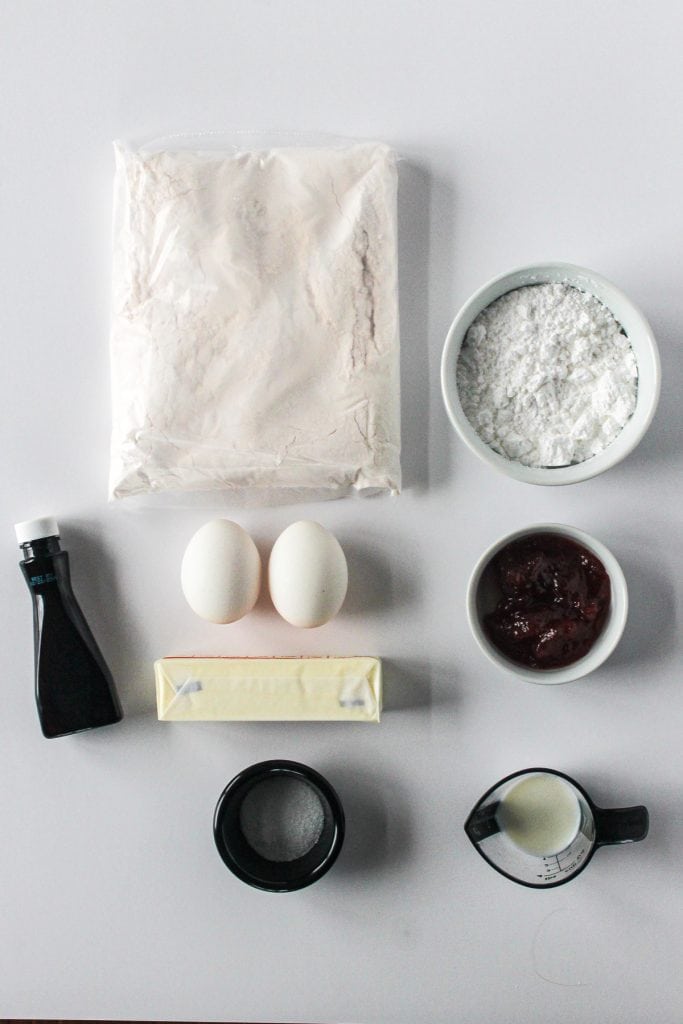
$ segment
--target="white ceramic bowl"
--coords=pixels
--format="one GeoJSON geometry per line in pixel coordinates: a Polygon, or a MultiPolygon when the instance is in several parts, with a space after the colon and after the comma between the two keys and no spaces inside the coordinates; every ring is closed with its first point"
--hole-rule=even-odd
{"type": "Polygon", "coordinates": [[[466,302],[455,318],[447,335],[441,363],[441,386],[447,413],[456,431],[473,452],[490,465],[515,479],[533,484],[556,485],[579,482],[600,474],[620,461],[636,447],[650,425],[658,403],[660,388],[660,366],[658,350],[651,328],[638,308],[613,284],[594,272],[571,264],[553,262],[525,266],[496,277],[481,288],[466,302]],[[456,368],[460,349],[468,329],[479,313],[501,296],[517,288],[542,283],[566,283],[594,295],[611,311],[629,338],[638,366],[638,393],[634,414],[614,441],[600,453],[581,463],[563,467],[528,467],[500,455],[481,440],[465,416],[460,402],[456,381],[456,368]]]}
{"type": "Polygon", "coordinates": [[[495,665],[527,681],[544,684],[559,684],[583,677],[598,668],[615,649],[623,633],[628,613],[628,595],[626,582],[620,566],[613,554],[600,542],[588,534],[573,527],[557,524],[536,524],[506,535],[489,547],[479,559],[470,577],[467,593],[467,614],[470,627],[476,641],[483,652],[495,665]],[[533,669],[516,664],[502,654],[488,639],[481,624],[483,616],[493,609],[501,594],[487,570],[493,557],[510,542],[535,533],[553,533],[568,537],[591,551],[602,563],[610,578],[611,588],[610,608],[602,631],[589,652],[583,657],[565,668],[549,669],[533,669]]]}

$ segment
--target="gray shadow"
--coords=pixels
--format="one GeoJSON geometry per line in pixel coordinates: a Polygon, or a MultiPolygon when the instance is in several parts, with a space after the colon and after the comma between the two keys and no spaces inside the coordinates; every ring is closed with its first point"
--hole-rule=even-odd
{"type": "Polygon", "coordinates": [[[250,530],[250,535],[254,541],[260,555],[262,572],[261,579],[261,584],[257,600],[252,610],[249,614],[257,613],[260,615],[278,615],[270,596],[268,581],[268,564],[271,551],[274,543],[274,539],[266,539],[250,530]]]}
{"type": "Polygon", "coordinates": [[[627,582],[629,598],[629,613],[623,636],[607,665],[612,669],[631,669],[640,665],[647,665],[647,686],[651,689],[653,678],[650,668],[654,664],[667,659],[676,645],[676,597],[675,588],[671,580],[664,579],[643,563],[620,555],[620,560],[627,582]]]}
{"type": "Polygon", "coordinates": [[[397,868],[412,856],[413,834],[409,802],[402,793],[398,779],[379,776],[374,770],[360,778],[356,770],[341,768],[334,771],[335,785],[343,804],[346,822],[344,846],[334,870],[336,876],[386,872],[397,868]]]}
{"type": "Polygon", "coordinates": [[[455,311],[452,307],[453,191],[449,183],[434,178],[425,167],[408,158],[399,162],[398,214],[399,230],[399,294],[401,337],[402,474],[404,488],[420,492],[446,484],[450,475],[450,429],[441,403],[439,372],[440,355],[448,325],[455,311]],[[445,301],[447,309],[443,319],[439,310],[433,324],[434,296],[445,301]],[[443,422],[437,421],[437,432],[430,432],[430,417],[435,406],[443,415],[443,422]]]}
{"type": "Polygon", "coordinates": [[[626,474],[636,472],[640,473],[646,467],[650,469],[655,461],[681,461],[681,437],[683,433],[683,404],[680,399],[680,382],[683,378],[683,348],[680,324],[660,317],[649,317],[660,353],[662,386],[659,404],[653,421],[638,447],[614,471],[626,474]]]}
{"type": "Polygon", "coordinates": [[[402,469],[403,489],[427,490],[429,481],[429,462],[428,451],[429,429],[428,282],[430,214],[430,178],[427,169],[407,160],[400,160],[399,165],[398,205],[399,295],[401,347],[401,403],[402,469]]]}
{"type": "Polygon", "coordinates": [[[447,416],[441,393],[440,374],[441,356],[447,332],[461,302],[457,298],[456,286],[455,257],[457,253],[455,223],[456,197],[451,180],[432,177],[430,185],[429,291],[429,402],[431,419],[429,423],[429,486],[432,491],[451,485],[455,434],[447,416]]]}
{"type": "MultiPolygon", "coordinates": [[[[645,780],[642,786],[638,783],[628,790],[627,798],[621,799],[623,788],[623,779],[616,779],[614,784],[616,788],[608,793],[602,802],[596,799],[597,805],[616,807],[642,804],[648,809],[649,827],[647,836],[637,844],[646,844],[647,865],[644,870],[657,870],[671,879],[671,865],[679,859],[681,842],[683,838],[680,814],[677,813],[678,795],[675,790],[662,792],[661,786],[648,784],[650,780],[645,780]]],[[[604,780],[600,786],[605,791],[604,780]]],[[[611,852],[609,846],[606,851],[611,852]]]]}
{"type": "Polygon", "coordinates": [[[398,560],[394,560],[391,564],[377,553],[369,544],[359,544],[352,540],[345,540],[343,544],[349,570],[349,587],[341,614],[345,616],[367,616],[379,610],[396,610],[413,604],[416,598],[416,580],[398,560]]]}
{"type": "Polygon", "coordinates": [[[116,560],[107,549],[97,528],[86,522],[71,519],[62,541],[70,556],[70,565],[75,595],[113,676],[124,714],[123,725],[129,716],[156,713],[152,686],[141,687],[140,680],[150,680],[151,664],[134,652],[144,650],[143,635],[135,618],[128,607],[116,560]]]}
{"type": "Polygon", "coordinates": [[[383,677],[383,710],[388,713],[399,711],[457,704],[459,698],[456,686],[454,668],[449,664],[443,663],[435,664],[427,660],[413,659],[382,659],[383,677]]]}

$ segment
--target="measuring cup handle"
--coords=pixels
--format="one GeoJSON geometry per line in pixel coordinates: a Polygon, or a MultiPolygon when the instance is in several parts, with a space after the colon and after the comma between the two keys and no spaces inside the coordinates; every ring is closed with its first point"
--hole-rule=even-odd
{"type": "Polygon", "coordinates": [[[640,841],[647,836],[649,825],[649,815],[646,807],[640,805],[632,807],[617,809],[608,809],[594,808],[594,814],[596,829],[596,846],[640,841]]]}

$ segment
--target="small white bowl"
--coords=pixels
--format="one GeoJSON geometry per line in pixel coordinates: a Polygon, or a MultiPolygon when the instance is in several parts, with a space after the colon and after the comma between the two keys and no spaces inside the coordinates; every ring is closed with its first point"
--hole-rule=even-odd
{"type": "Polygon", "coordinates": [[[529,682],[544,684],[558,684],[581,678],[598,668],[612,653],[622,636],[628,613],[628,592],[623,572],[615,557],[603,544],[588,534],[573,527],[557,524],[538,524],[521,529],[502,537],[485,551],[476,564],[470,578],[467,593],[467,616],[472,633],[481,650],[495,665],[529,682]],[[601,561],[610,579],[611,589],[610,608],[602,631],[588,654],[566,667],[554,669],[534,669],[519,665],[504,656],[489,640],[481,624],[483,616],[492,611],[501,594],[487,570],[493,557],[510,542],[535,533],[550,533],[562,535],[584,546],[601,561]]]}
{"type": "Polygon", "coordinates": [[[658,403],[661,377],[658,349],[651,329],[644,316],[619,288],[601,276],[587,269],[567,263],[552,262],[525,266],[494,278],[477,291],[464,305],[455,318],[447,335],[441,362],[441,382],[444,401],[449,418],[456,431],[472,451],[491,466],[520,481],[543,485],[559,485],[583,481],[604,472],[627,456],[638,444],[650,425],[658,403]],[[520,287],[544,283],[564,283],[592,294],[608,308],[625,331],[634,352],[638,368],[638,392],[634,414],[614,441],[600,453],[583,462],[563,467],[529,467],[499,454],[482,441],[465,416],[459,398],[456,380],[456,370],[460,349],[470,325],[483,310],[501,296],[520,287]]]}

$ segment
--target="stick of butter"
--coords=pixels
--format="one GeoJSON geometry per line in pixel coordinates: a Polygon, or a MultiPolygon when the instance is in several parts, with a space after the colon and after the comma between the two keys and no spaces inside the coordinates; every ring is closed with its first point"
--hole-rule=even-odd
{"type": "Polygon", "coordinates": [[[159,721],[338,721],[379,722],[382,698],[381,661],[373,657],[245,658],[215,657],[166,657],[155,662],[157,708],[159,721]]]}

